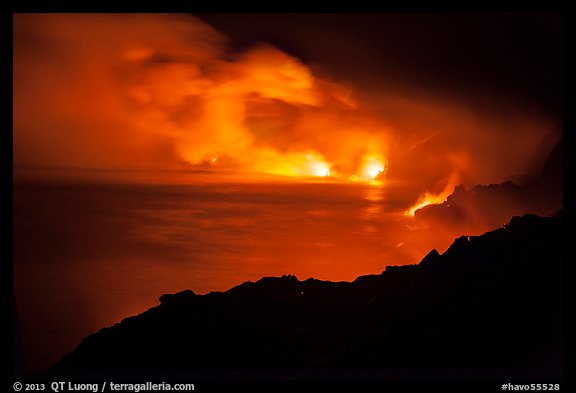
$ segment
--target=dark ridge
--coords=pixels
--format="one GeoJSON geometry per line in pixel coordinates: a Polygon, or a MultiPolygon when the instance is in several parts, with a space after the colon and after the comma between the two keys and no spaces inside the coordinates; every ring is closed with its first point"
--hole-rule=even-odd
{"type": "Polygon", "coordinates": [[[387,378],[456,378],[468,375],[486,378],[531,379],[558,379],[562,377],[562,296],[563,216],[561,212],[552,217],[529,215],[512,218],[509,224],[480,236],[461,236],[442,256],[434,249],[417,265],[389,266],[382,274],[362,276],[351,282],[330,282],[311,278],[300,282],[295,276],[266,277],[254,282],[246,282],[227,291],[198,295],[191,291],[162,296],[158,306],[85,338],[76,350],[66,355],[48,371],[48,375],[70,377],[113,373],[117,375],[165,375],[176,372],[198,379],[225,378],[285,378],[314,377],[378,379],[387,378]]]}
{"type": "Polygon", "coordinates": [[[463,185],[457,187],[444,203],[436,205],[429,205],[417,211],[415,215],[417,219],[427,221],[434,226],[446,226],[464,231],[468,231],[476,224],[480,222],[486,223],[489,228],[497,227],[503,224],[512,216],[529,213],[547,216],[552,214],[563,207],[563,138],[559,139],[549,155],[538,177],[532,182],[526,185],[520,186],[509,181],[499,184],[477,185],[467,190],[463,185]]]}
{"type": "Polygon", "coordinates": [[[563,187],[563,181],[564,175],[563,171],[564,167],[563,158],[563,137],[557,143],[550,154],[539,176],[530,187],[537,192],[544,194],[544,193],[556,195],[562,193],[563,187]]]}

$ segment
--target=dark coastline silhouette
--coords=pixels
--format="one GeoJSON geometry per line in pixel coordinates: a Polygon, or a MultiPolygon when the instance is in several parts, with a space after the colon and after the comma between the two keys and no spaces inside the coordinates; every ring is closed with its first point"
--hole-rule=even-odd
{"type": "Polygon", "coordinates": [[[310,378],[410,378],[423,373],[429,378],[488,377],[498,378],[514,375],[518,378],[562,378],[562,300],[563,211],[551,217],[528,215],[513,217],[509,224],[480,236],[460,236],[443,255],[433,249],[418,265],[390,266],[381,274],[362,276],[351,282],[332,282],[309,279],[301,281],[294,276],[266,277],[254,282],[246,282],[227,291],[199,295],[190,290],[161,296],[159,305],[85,338],[77,348],[51,367],[48,374],[73,376],[103,373],[127,373],[147,375],[179,372],[197,378],[299,378],[305,375],[310,378]]]}
{"type": "Polygon", "coordinates": [[[563,137],[555,145],[544,164],[538,176],[532,181],[523,185],[518,185],[510,181],[498,184],[478,185],[468,189],[461,185],[457,187],[444,203],[429,205],[415,212],[415,219],[426,222],[435,228],[446,227],[459,231],[456,233],[465,233],[480,225],[488,229],[497,227],[508,221],[510,217],[529,213],[547,216],[563,207],[563,137]]]}

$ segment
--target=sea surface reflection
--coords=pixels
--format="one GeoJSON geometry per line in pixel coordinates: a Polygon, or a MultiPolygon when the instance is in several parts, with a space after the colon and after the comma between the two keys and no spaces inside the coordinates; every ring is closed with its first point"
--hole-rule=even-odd
{"type": "Polygon", "coordinates": [[[159,295],[190,289],[198,293],[226,290],[245,281],[273,275],[293,274],[302,280],[311,277],[327,280],[352,280],[362,274],[378,274],[391,264],[417,263],[431,247],[446,247],[453,238],[427,238],[422,231],[410,229],[410,219],[402,215],[403,207],[386,199],[386,185],[318,182],[244,182],[227,179],[205,181],[183,176],[175,181],[106,181],[96,178],[84,179],[14,180],[14,278],[18,315],[25,365],[29,371],[42,370],[72,349],[87,335],[158,304],[159,295]]]}

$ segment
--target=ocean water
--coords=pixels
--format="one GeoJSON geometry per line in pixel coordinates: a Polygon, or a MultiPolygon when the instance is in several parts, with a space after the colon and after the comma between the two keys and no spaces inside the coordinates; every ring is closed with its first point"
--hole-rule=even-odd
{"type": "Polygon", "coordinates": [[[87,335],[158,304],[161,294],[191,289],[197,293],[226,290],[245,281],[294,273],[299,279],[350,280],[365,274],[379,274],[388,265],[417,263],[431,247],[445,248],[453,238],[448,236],[424,237],[425,229],[418,230],[408,217],[402,215],[402,205],[386,185],[319,182],[255,181],[187,175],[177,179],[127,181],[123,179],[103,180],[97,177],[80,178],[16,179],[14,183],[14,280],[18,327],[24,369],[32,373],[43,370],[73,349],[87,335]]]}

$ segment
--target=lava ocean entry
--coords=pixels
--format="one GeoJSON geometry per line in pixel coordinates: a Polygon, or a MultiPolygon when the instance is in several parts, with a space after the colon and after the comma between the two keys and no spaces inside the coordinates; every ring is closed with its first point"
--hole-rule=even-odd
{"type": "Polygon", "coordinates": [[[359,275],[383,271],[386,266],[416,263],[433,247],[442,252],[460,235],[478,235],[506,224],[512,216],[527,213],[550,215],[562,208],[562,25],[560,15],[474,14],[27,14],[13,16],[13,71],[14,265],[15,294],[27,370],[44,370],[89,333],[154,305],[159,295],[191,288],[199,293],[220,290],[264,276],[288,274],[334,280],[352,280],[359,275]],[[62,311],[50,316],[47,304],[82,310],[78,315],[62,311]]]}

